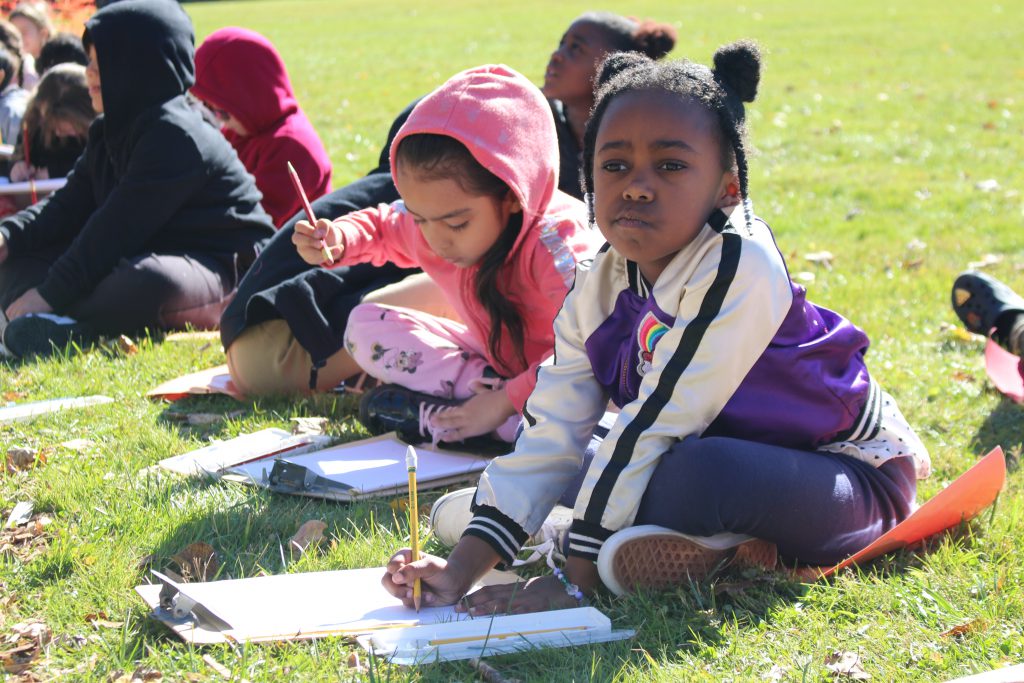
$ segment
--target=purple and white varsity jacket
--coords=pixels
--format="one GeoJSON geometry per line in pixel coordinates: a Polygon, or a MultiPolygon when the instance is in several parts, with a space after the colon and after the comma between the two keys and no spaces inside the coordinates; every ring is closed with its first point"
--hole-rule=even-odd
{"type": "Polygon", "coordinates": [[[481,476],[474,504],[474,518],[464,533],[482,538],[509,563],[529,536],[537,530],[579,468],[589,438],[611,399],[622,410],[592,461],[576,503],[568,553],[594,560],[602,544],[613,532],[631,525],[650,477],[661,455],[679,440],[691,435],[718,435],[789,447],[844,453],[878,466],[892,457],[914,457],[919,477],[928,476],[929,454],[890,398],[870,377],[863,359],[869,344],[866,334],[840,315],[806,301],[804,288],[792,282],[768,225],[756,218],[747,226],[742,206],[728,214],[718,209],[694,240],[675,256],[653,286],[645,281],[637,266],[606,245],[588,268],[578,265],[575,283],[554,323],[556,343],[553,363],[543,366],[523,414],[527,424],[512,453],[495,459],[481,476]]]}

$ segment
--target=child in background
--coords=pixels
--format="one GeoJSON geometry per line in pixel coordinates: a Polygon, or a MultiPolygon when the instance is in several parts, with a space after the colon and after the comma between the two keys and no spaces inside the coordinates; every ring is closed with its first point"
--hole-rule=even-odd
{"type": "Polygon", "coordinates": [[[263,195],[262,204],[278,228],[303,208],[288,178],[287,163],[293,164],[311,201],[331,191],[331,165],[329,156],[311,123],[298,105],[283,60],[270,41],[258,33],[242,28],[223,28],[211,34],[196,51],[196,82],[190,91],[208,106],[221,122],[225,136],[236,150],[241,161],[255,178],[257,187],[263,195]]]}
{"type": "Polygon", "coordinates": [[[18,4],[9,16],[9,21],[17,28],[21,35],[23,44],[24,58],[22,86],[30,90],[35,89],[42,71],[37,71],[35,61],[40,55],[42,48],[55,32],[49,16],[46,2],[26,2],[18,4]]]}
{"type": "Polygon", "coordinates": [[[558,133],[562,177],[577,179],[580,171],[579,158],[585,125],[594,102],[594,83],[598,67],[607,55],[614,52],[638,52],[654,59],[660,59],[672,50],[676,42],[676,29],[669,24],[637,19],[608,12],[587,12],[574,20],[561,38],[557,49],[552,53],[544,75],[543,93],[550,101],[558,133]]]}
{"type": "Polygon", "coordinates": [[[10,22],[0,20],[0,142],[14,145],[21,131],[21,125],[30,95],[21,85],[22,63],[22,46],[20,34],[10,22]]]}
{"type": "Polygon", "coordinates": [[[66,185],[35,205],[0,222],[0,303],[10,321],[3,333],[3,344],[16,355],[45,354],[72,341],[87,343],[97,336],[183,328],[214,329],[241,272],[251,263],[261,243],[273,233],[272,221],[259,205],[259,192],[228,143],[184,99],[194,75],[193,31],[189,17],[175,0],[121,0],[96,13],[86,24],[85,40],[91,60],[85,75],[94,109],[102,114],[90,127],[86,149],[77,161],[66,185]]]}
{"type": "Polygon", "coordinates": [[[601,241],[586,225],[584,205],[558,190],[558,155],[550,109],[539,91],[523,76],[501,65],[478,67],[456,75],[418,104],[391,144],[391,170],[402,201],[353,213],[334,221],[298,222],[293,240],[307,263],[324,263],[321,239],[330,251],[328,266],[364,262],[422,268],[442,291],[462,323],[403,308],[374,304],[357,305],[349,316],[345,346],[366,373],[387,383],[364,395],[360,417],[373,432],[397,429],[409,438],[432,436],[435,441],[455,442],[494,432],[504,443],[513,440],[523,403],[534,386],[538,364],[552,353],[552,321],[572,281],[577,260],[592,258],[601,241]]]}
{"type": "Polygon", "coordinates": [[[89,127],[96,116],[86,82],[85,67],[75,64],[59,64],[44,74],[29,104],[24,120],[28,141],[27,147],[23,140],[19,142],[14,155],[15,162],[10,172],[11,182],[21,182],[31,178],[38,179],[66,177],[85,148],[89,127]]]}
{"type": "Polygon", "coordinates": [[[58,64],[67,63],[79,64],[84,67],[88,65],[88,59],[80,38],[73,34],[62,32],[56,34],[44,44],[35,65],[41,78],[50,69],[58,64]]]}
{"type": "Polygon", "coordinates": [[[609,242],[586,272],[582,269],[555,322],[555,363],[542,369],[525,411],[528,423],[512,454],[494,459],[480,479],[471,522],[447,561],[431,556],[411,564],[406,550],[391,559],[383,581],[388,590],[410,605],[413,579],[422,578],[424,605],[458,602],[478,578],[501,561],[509,563],[578,473],[587,442],[610,397],[622,410],[597,450],[575,501],[574,518],[568,530],[566,570],[514,587],[490,587],[468,596],[458,608],[477,614],[574,606],[603,583],[616,594],[638,587],[667,587],[698,578],[727,558],[774,567],[776,551],[786,563],[832,564],[859,550],[908,516],[915,505],[916,480],[929,472],[929,455],[890,397],[870,377],[864,364],[867,335],[839,315],[806,301],[804,288],[792,282],[769,227],[750,212],[743,102],[753,101],[760,78],[760,53],[754,44],[742,41],[717,50],[713,69],[687,62],[657,63],[633,54],[614,55],[605,66],[584,141],[585,189],[593,194],[591,217],[609,242]]]}

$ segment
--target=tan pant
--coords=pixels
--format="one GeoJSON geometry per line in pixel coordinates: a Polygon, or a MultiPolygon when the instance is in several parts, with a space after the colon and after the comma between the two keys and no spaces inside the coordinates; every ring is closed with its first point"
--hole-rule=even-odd
{"type": "MultiPolygon", "coordinates": [[[[310,393],[309,382],[312,365],[311,355],[297,342],[285,319],[274,319],[248,328],[233,342],[226,352],[228,366],[234,383],[248,396],[310,393]]],[[[363,301],[411,308],[454,320],[459,319],[441,290],[427,275],[420,273],[371,293],[363,301]]],[[[328,391],[344,380],[361,372],[361,368],[343,348],[327,359],[317,376],[317,391],[328,391]]]]}

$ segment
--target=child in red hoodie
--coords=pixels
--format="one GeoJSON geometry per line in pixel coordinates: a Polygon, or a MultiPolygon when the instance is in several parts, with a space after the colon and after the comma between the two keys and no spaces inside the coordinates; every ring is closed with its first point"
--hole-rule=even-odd
{"type": "Polygon", "coordinates": [[[196,82],[190,91],[208,106],[222,123],[224,135],[236,150],[242,163],[255,178],[257,187],[263,194],[262,204],[278,228],[302,208],[287,176],[286,164],[293,163],[311,201],[331,191],[331,165],[327,152],[311,123],[298,105],[283,60],[270,41],[258,33],[242,28],[228,27],[212,33],[196,51],[196,82]]]}

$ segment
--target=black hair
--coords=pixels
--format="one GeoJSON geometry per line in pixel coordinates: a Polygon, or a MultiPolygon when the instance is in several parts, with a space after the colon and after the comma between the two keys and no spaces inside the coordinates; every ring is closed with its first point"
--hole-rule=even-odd
{"type": "Polygon", "coordinates": [[[42,46],[39,56],[35,61],[37,72],[41,75],[58,64],[71,63],[88,66],[88,57],[81,39],[76,35],[64,31],[53,36],[42,46]]]}
{"type": "Polygon", "coordinates": [[[4,77],[0,84],[0,90],[5,88],[12,82],[16,82],[20,87],[22,83],[23,45],[20,33],[14,25],[7,21],[0,19],[0,52],[4,53],[0,58],[0,68],[5,72],[4,77]]]}
{"type": "MultiPolygon", "coordinates": [[[[480,164],[464,144],[449,136],[434,134],[412,134],[401,139],[396,154],[396,160],[411,166],[420,177],[431,180],[450,179],[457,183],[464,192],[475,196],[506,197],[511,191],[507,184],[480,164]]],[[[500,359],[502,328],[507,329],[516,357],[523,366],[527,365],[524,353],[524,325],[520,313],[499,287],[499,279],[509,254],[522,228],[523,212],[512,213],[507,225],[495,243],[481,258],[475,282],[476,296],[488,314],[491,324],[487,344],[492,356],[500,359]]],[[[506,367],[498,372],[509,371],[506,367]]]]}
{"type": "Polygon", "coordinates": [[[642,20],[613,13],[612,12],[586,12],[575,20],[594,24],[601,28],[608,39],[613,52],[629,51],[638,52],[654,59],[660,59],[669,53],[676,44],[677,32],[674,26],[649,19],[642,20]]]}
{"type": "MultiPolygon", "coordinates": [[[[714,69],[688,61],[657,62],[637,53],[618,53],[610,55],[603,63],[598,75],[594,106],[586,127],[583,143],[583,176],[584,192],[590,197],[594,191],[594,158],[597,133],[608,106],[618,96],[632,91],[660,90],[676,94],[682,99],[698,104],[711,113],[716,121],[724,170],[735,170],[739,179],[740,193],[749,222],[747,151],[744,102],[752,102],[756,96],[761,73],[761,55],[758,47],[753,41],[741,40],[719,48],[713,57],[714,69]]],[[[588,201],[590,220],[594,222],[593,203],[588,201]]]]}

